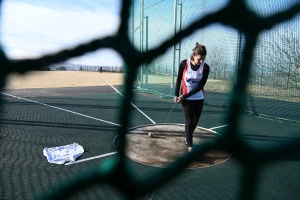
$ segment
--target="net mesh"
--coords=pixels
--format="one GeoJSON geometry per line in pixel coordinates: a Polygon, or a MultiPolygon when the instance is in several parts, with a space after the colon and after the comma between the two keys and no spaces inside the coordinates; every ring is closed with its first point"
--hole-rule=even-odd
{"type": "MultiPolygon", "coordinates": [[[[290,110],[295,103],[299,102],[299,86],[295,78],[299,78],[299,60],[288,67],[290,76],[286,76],[286,71],[282,72],[285,68],[268,64],[271,68],[265,71],[263,67],[268,59],[275,61],[279,57],[271,53],[273,49],[268,46],[267,50],[261,49],[259,45],[265,45],[265,40],[272,41],[281,41],[279,36],[286,34],[284,26],[292,26],[297,30],[292,33],[297,33],[298,27],[300,5],[298,1],[257,1],[251,1],[248,6],[242,1],[237,0],[214,2],[213,6],[207,1],[185,1],[189,10],[183,12],[182,29],[174,35],[171,31],[158,37],[157,41],[150,44],[148,51],[140,52],[138,42],[134,39],[133,45],[125,33],[129,33],[128,26],[131,2],[130,0],[123,0],[120,16],[122,20],[121,24],[116,35],[97,39],[84,44],[79,44],[73,49],[67,49],[51,55],[46,55],[38,59],[22,60],[8,60],[2,50],[0,57],[2,65],[1,70],[1,85],[3,89],[5,77],[12,72],[23,72],[41,68],[47,65],[103,48],[111,48],[119,52],[126,64],[126,72],[125,81],[126,87],[119,118],[123,126],[119,127],[120,143],[118,147],[119,155],[116,159],[109,159],[97,168],[89,169],[66,180],[65,184],[56,187],[39,198],[46,199],[63,199],[78,191],[87,190],[97,184],[104,184],[108,183],[123,194],[126,199],[133,199],[146,194],[150,191],[161,186],[174,178],[197,156],[215,147],[226,150],[236,155],[236,159],[240,162],[243,168],[242,180],[244,184],[239,187],[240,199],[253,199],[258,185],[258,174],[264,165],[274,161],[274,157],[267,156],[262,152],[258,153],[245,145],[239,137],[237,128],[240,109],[249,95],[257,113],[261,113],[258,101],[268,101],[278,103],[272,96],[276,96],[286,103],[289,115],[294,116],[298,120],[296,114],[290,110]],[[140,77],[138,87],[142,90],[147,82],[142,81],[144,74],[149,73],[147,90],[152,90],[162,94],[170,95],[171,90],[169,86],[163,89],[169,75],[169,67],[164,64],[170,62],[170,49],[181,41],[181,50],[179,55],[183,58],[188,57],[184,53],[192,49],[195,41],[205,44],[208,49],[213,49],[215,44],[222,48],[226,55],[220,62],[220,66],[230,65],[230,61],[237,59],[234,63],[238,63],[231,72],[219,76],[216,70],[218,65],[214,63],[213,57],[207,58],[207,62],[211,64],[212,69],[211,78],[215,77],[214,81],[209,81],[206,89],[209,90],[209,84],[213,85],[217,83],[223,86],[223,91],[215,92],[211,89],[211,96],[227,93],[226,98],[215,104],[225,105],[229,107],[229,113],[226,119],[229,125],[218,140],[199,146],[191,153],[177,160],[166,169],[161,169],[150,177],[138,179],[127,166],[124,158],[125,136],[129,124],[130,106],[133,86],[138,73],[140,77]],[[226,56],[230,51],[232,56],[226,56]],[[276,2],[277,6],[271,9],[276,2]],[[221,35],[216,37],[215,32],[221,35]],[[225,80],[219,77],[226,76],[225,80]],[[262,62],[259,58],[265,58],[262,62]],[[199,11],[194,9],[200,7],[199,11]]],[[[299,140],[283,144],[269,153],[278,156],[288,154],[299,149],[299,140]]],[[[170,8],[166,3],[170,1],[163,1],[160,6],[152,6],[149,10],[149,15],[156,12],[157,18],[162,19],[157,15],[162,12],[165,19],[170,18],[168,13],[170,8]],[[159,13],[152,9],[155,8],[160,9],[159,13]]],[[[152,27],[148,30],[159,32],[163,26],[167,29],[168,24],[162,24],[157,27],[152,27]]],[[[276,114],[270,114],[274,108],[269,109],[262,105],[266,115],[276,116],[276,114]]],[[[289,59],[288,55],[280,55],[284,67],[289,59]]],[[[289,47],[283,41],[278,43],[283,48],[289,47]]],[[[277,116],[282,118],[283,108],[277,116]]],[[[299,43],[294,49],[299,51],[299,43]]],[[[134,1],[135,6],[138,6],[138,1],[134,1]]],[[[207,96],[210,100],[215,98],[207,96]]],[[[160,19],[156,21],[163,23],[160,19]]]]}
{"type": "MultiPolygon", "coordinates": [[[[280,24],[269,30],[264,30],[259,34],[254,52],[251,75],[247,84],[247,101],[244,106],[246,112],[278,120],[299,124],[300,120],[297,110],[297,102],[300,102],[299,75],[299,37],[298,39],[300,17],[299,16],[280,24]]],[[[230,92],[236,79],[237,68],[241,62],[241,51],[245,44],[245,35],[235,28],[216,22],[200,30],[196,30],[187,37],[183,38],[171,47],[162,55],[156,58],[150,63],[146,65],[142,65],[139,74],[139,78],[135,85],[137,90],[157,94],[166,98],[172,98],[174,94],[174,85],[180,61],[189,57],[197,41],[207,47],[208,51],[206,62],[210,65],[211,69],[208,82],[205,87],[206,95],[206,104],[217,106],[228,106],[230,92]]],[[[141,1],[135,4],[132,36],[133,43],[141,52],[145,52],[150,48],[154,48],[166,39],[171,38],[173,34],[188,26],[197,19],[201,19],[208,14],[216,13],[228,5],[229,1],[177,1],[176,7],[172,1],[163,1],[153,5],[154,1],[146,1],[143,6],[141,1]]],[[[288,1],[246,1],[249,8],[257,15],[261,17],[268,17],[278,12],[284,11],[296,4],[296,0],[288,1]]]]}

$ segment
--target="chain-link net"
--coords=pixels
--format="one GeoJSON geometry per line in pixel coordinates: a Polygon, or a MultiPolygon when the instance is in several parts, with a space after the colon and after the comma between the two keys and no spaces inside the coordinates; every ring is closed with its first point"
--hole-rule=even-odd
{"type": "MultiPolygon", "coordinates": [[[[267,6],[274,6],[274,1],[266,1],[262,4],[256,1],[248,5],[242,0],[221,1],[220,6],[216,2],[212,5],[207,1],[185,1],[190,7],[187,12],[191,13],[193,17],[183,14],[181,31],[176,31],[176,34],[169,33],[159,37],[156,42],[150,45],[147,50],[141,52],[136,43],[130,42],[132,35],[128,36],[131,6],[131,0],[123,0],[120,16],[122,20],[119,29],[115,35],[97,39],[84,44],[79,44],[73,49],[66,49],[52,55],[46,55],[38,59],[16,60],[9,60],[1,50],[1,85],[3,89],[5,77],[12,72],[18,72],[22,73],[75,57],[104,48],[112,48],[121,55],[126,64],[126,72],[125,81],[126,87],[119,118],[121,124],[118,151],[118,156],[103,163],[96,168],[91,168],[68,179],[65,184],[56,186],[46,195],[38,197],[44,199],[63,199],[78,191],[86,190],[96,184],[109,184],[123,194],[125,198],[132,199],[137,198],[156,188],[161,186],[175,178],[189,164],[191,160],[213,148],[222,149],[234,154],[243,167],[242,184],[240,185],[239,194],[239,199],[253,199],[259,182],[258,175],[263,166],[276,160],[278,156],[288,154],[299,149],[300,141],[287,142],[268,152],[259,152],[244,144],[239,135],[238,127],[240,109],[245,106],[244,102],[249,94],[253,95],[254,108],[258,111],[259,99],[263,102],[269,100],[276,103],[275,95],[282,91],[282,101],[286,101],[291,104],[299,102],[299,84],[294,77],[299,79],[299,42],[294,49],[285,50],[290,45],[284,41],[286,37],[280,38],[285,34],[286,26],[299,28],[298,24],[300,5],[299,1],[276,1],[278,10],[268,10],[267,6]],[[164,78],[170,73],[164,64],[171,62],[167,55],[170,49],[181,41],[182,49],[188,52],[193,46],[196,41],[207,45],[207,49],[212,49],[216,45],[229,48],[223,49],[224,57],[218,65],[223,66],[233,58],[241,57],[232,73],[235,81],[227,85],[224,92],[229,93],[226,105],[229,109],[229,113],[226,118],[229,125],[219,138],[214,141],[199,146],[191,153],[175,161],[167,168],[159,170],[148,178],[138,178],[134,176],[134,172],[127,165],[124,152],[126,144],[125,136],[132,111],[129,106],[133,96],[132,90],[136,80],[140,80],[140,86],[148,82],[141,82],[144,72],[139,70],[147,67],[149,75],[148,80],[152,74],[158,81],[154,83],[162,87],[164,78]],[[220,36],[216,35],[211,39],[209,30],[221,30],[220,36]],[[266,43],[273,45],[278,49],[282,48],[283,53],[278,53],[272,46],[262,47],[266,43]],[[225,37],[232,33],[236,33],[237,40],[225,37]],[[233,57],[227,58],[224,54],[231,49],[233,57]],[[292,64],[287,64],[287,60],[297,60],[292,64]],[[270,62],[280,63],[280,66],[270,65],[270,62]],[[270,91],[271,86],[279,85],[279,87],[270,91]],[[298,54],[290,55],[297,49],[298,54]],[[290,70],[287,77],[286,69],[290,70]],[[272,34],[279,37],[274,39],[272,34]],[[195,6],[200,2],[201,6],[195,6]],[[248,83],[252,83],[249,88],[248,83]],[[139,75],[139,79],[135,78],[139,75]],[[153,71],[157,72],[158,76],[153,71]]],[[[224,74],[219,75],[212,56],[208,60],[212,66],[212,77],[221,81],[224,74]]],[[[162,9],[157,14],[167,12],[170,7],[163,1],[158,9],[162,9]]],[[[296,34],[294,39],[288,36],[289,40],[297,40],[299,34],[296,30],[287,34],[296,34]]],[[[170,87],[164,91],[158,93],[170,95],[170,87]]],[[[158,27],[151,27],[149,21],[149,30],[159,31],[158,27]]],[[[180,58],[188,57],[181,52],[180,58]]],[[[265,114],[274,116],[276,114],[270,114],[268,109],[265,114]]],[[[226,74],[225,79],[231,79],[226,74]]],[[[170,20],[166,14],[164,18],[170,20]]],[[[167,27],[166,23],[160,26],[167,27]]],[[[298,114],[290,114],[296,116],[296,121],[298,114]]],[[[149,80],[148,84],[154,84],[149,80]]]]}
{"type": "MultiPolygon", "coordinates": [[[[297,102],[300,102],[299,76],[299,44],[300,16],[295,17],[284,23],[278,24],[271,29],[262,31],[259,35],[254,52],[251,75],[247,87],[247,102],[244,109],[249,113],[282,121],[300,124],[300,119],[297,110],[297,102]],[[284,108],[279,110],[278,106],[284,108]]],[[[204,44],[209,51],[206,61],[211,67],[209,79],[205,88],[207,105],[228,106],[229,102],[229,94],[236,79],[237,68],[241,62],[241,50],[245,43],[245,35],[238,30],[221,23],[214,23],[192,33],[187,37],[183,38],[163,54],[148,64],[141,67],[138,80],[135,85],[138,91],[150,92],[171,99],[174,95],[174,80],[177,76],[177,72],[180,61],[189,57],[197,41],[204,44]]],[[[154,48],[164,40],[188,26],[197,19],[201,19],[208,14],[216,13],[225,7],[230,1],[179,1],[175,4],[171,1],[161,1],[156,4],[152,1],[139,1],[134,4],[134,18],[132,22],[132,39],[135,46],[143,52],[150,48],[154,48]]],[[[296,4],[297,0],[283,1],[245,1],[253,12],[260,17],[267,17],[287,9],[296,4]]]]}

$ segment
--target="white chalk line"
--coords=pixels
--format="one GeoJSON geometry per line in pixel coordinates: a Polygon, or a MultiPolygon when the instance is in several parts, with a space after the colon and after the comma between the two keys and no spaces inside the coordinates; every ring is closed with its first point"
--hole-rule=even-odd
{"type": "Polygon", "coordinates": [[[70,165],[79,163],[87,161],[96,159],[105,157],[119,153],[117,152],[112,152],[110,153],[109,153],[101,155],[88,158],[79,160],[78,161],[65,163],[65,165],[70,165]]]}
{"type": "Polygon", "coordinates": [[[35,103],[49,107],[64,111],[74,114],[78,115],[92,119],[103,122],[114,125],[118,126],[122,126],[121,125],[107,121],[101,119],[95,118],[90,116],[75,112],[61,108],[54,106],[53,106],[43,103],[28,99],[20,97],[15,96],[10,94],[5,93],[1,93],[1,94],[9,96],[15,98],[20,99],[31,102],[35,103]]]}
{"type": "Polygon", "coordinates": [[[153,191],[148,192],[151,194],[151,192],[153,193],[152,194],[150,198],[148,199],[147,199],[149,194],[148,193],[145,199],[146,200],[152,200],[155,194],[156,190],[155,190],[152,192],[153,191]]]}
{"type": "MultiPolygon", "coordinates": [[[[156,124],[156,122],[155,122],[143,112],[136,106],[131,102],[130,102],[132,106],[133,106],[142,114],[154,124],[156,124]]],[[[124,97],[117,89],[102,77],[99,75],[100,78],[104,81],[110,86],[118,93],[123,97],[124,97]]]]}
{"type": "MultiPolygon", "coordinates": [[[[15,98],[20,99],[31,102],[46,106],[57,109],[65,111],[70,113],[75,114],[99,121],[100,121],[111,124],[119,126],[121,126],[121,125],[110,122],[85,115],[75,112],[61,108],[54,106],[53,106],[43,103],[28,99],[20,97],[15,96],[10,94],[5,93],[1,93],[1,94],[9,96],[15,98]]],[[[109,153],[97,156],[84,159],[73,162],[66,163],[65,165],[77,164],[78,163],[87,161],[104,157],[112,155],[118,153],[116,152],[113,152],[109,153]]]]}
{"type": "Polygon", "coordinates": [[[224,125],[215,127],[209,128],[209,130],[212,130],[225,127],[229,125],[227,124],[228,125],[224,125]]]}

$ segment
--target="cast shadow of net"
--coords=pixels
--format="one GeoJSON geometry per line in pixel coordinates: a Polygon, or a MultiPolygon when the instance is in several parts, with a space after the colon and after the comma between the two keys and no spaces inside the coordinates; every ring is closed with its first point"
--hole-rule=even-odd
{"type": "Polygon", "coordinates": [[[119,128],[120,140],[118,148],[119,153],[117,157],[106,162],[95,168],[89,169],[85,171],[84,175],[77,175],[67,180],[62,185],[56,186],[47,194],[36,198],[49,199],[61,199],[66,198],[78,191],[82,191],[96,184],[110,184],[114,187],[122,192],[127,199],[135,199],[147,194],[148,192],[160,187],[175,178],[194,159],[200,155],[214,148],[227,151],[235,155],[236,158],[243,168],[243,174],[241,178],[244,184],[240,184],[239,199],[253,199],[257,188],[258,181],[258,174],[261,167],[274,161],[279,157],[283,155],[288,155],[300,149],[300,140],[296,140],[284,143],[279,147],[269,152],[258,152],[243,142],[239,136],[237,126],[239,122],[239,111],[242,103],[245,99],[246,84],[249,78],[251,67],[251,61],[253,57],[253,50],[256,44],[258,36],[262,31],[271,29],[277,25],[295,17],[300,11],[300,2],[287,10],[280,12],[268,17],[260,17],[249,9],[244,1],[236,0],[231,0],[227,6],[217,12],[212,14],[208,14],[200,19],[195,21],[171,38],[165,41],[156,48],[152,49],[145,53],[141,53],[134,47],[126,33],[128,34],[131,0],[122,0],[120,15],[121,22],[116,34],[102,38],[96,39],[83,44],[78,44],[75,48],[62,50],[54,54],[44,56],[37,59],[9,60],[1,49],[1,89],[5,85],[4,81],[6,76],[13,72],[25,73],[31,70],[35,70],[50,64],[78,56],[104,48],[110,48],[118,52],[126,64],[125,91],[119,118],[119,122],[123,125],[119,128]],[[182,39],[189,36],[196,31],[206,27],[214,23],[218,23],[235,28],[243,33],[245,37],[245,43],[242,53],[242,60],[238,67],[236,84],[233,87],[232,95],[230,99],[229,114],[225,117],[228,125],[225,131],[222,132],[222,137],[197,147],[194,151],[178,159],[167,168],[161,169],[150,177],[143,179],[137,179],[132,171],[127,167],[124,150],[126,145],[125,135],[128,127],[131,113],[130,104],[133,97],[132,91],[139,67],[143,63],[149,63],[157,57],[163,54],[171,47],[182,39]]]}

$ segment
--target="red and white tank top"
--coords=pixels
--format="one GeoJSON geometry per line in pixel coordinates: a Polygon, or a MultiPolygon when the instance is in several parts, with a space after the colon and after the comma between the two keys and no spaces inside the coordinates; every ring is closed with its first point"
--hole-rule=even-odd
{"type": "MultiPolygon", "coordinates": [[[[189,92],[194,88],[197,87],[203,76],[203,71],[205,63],[206,62],[202,62],[202,63],[197,71],[193,71],[190,65],[190,59],[187,59],[186,61],[186,65],[183,72],[182,81],[182,94],[185,94],[189,92]]],[[[186,98],[188,100],[199,100],[204,99],[204,92],[205,91],[201,90],[200,91],[186,98]]]]}

